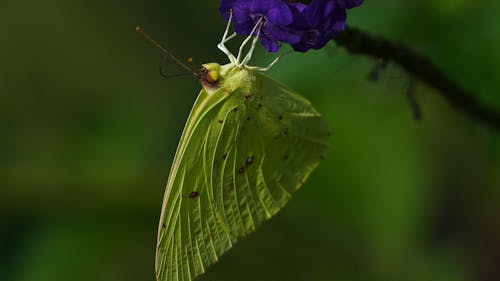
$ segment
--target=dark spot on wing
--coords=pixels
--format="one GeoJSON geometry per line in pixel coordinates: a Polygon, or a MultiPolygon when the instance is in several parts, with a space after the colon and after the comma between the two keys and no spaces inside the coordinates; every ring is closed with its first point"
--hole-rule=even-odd
{"type": "Polygon", "coordinates": [[[239,174],[241,174],[245,172],[245,168],[244,167],[240,167],[238,171],[239,174]]]}
{"type": "Polygon", "coordinates": [[[238,108],[237,107],[233,109],[233,112],[237,112],[238,108]]]}
{"type": "Polygon", "coordinates": [[[254,160],[254,157],[252,156],[248,156],[247,161],[246,159],[246,164],[247,166],[252,164],[254,160]]]}
{"type": "Polygon", "coordinates": [[[247,100],[251,99],[253,97],[253,93],[248,93],[244,95],[244,99],[247,100]]]}
{"type": "Polygon", "coordinates": [[[190,198],[195,198],[199,196],[199,192],[195,191],[193,191],[187,196],[190,198]]]}
{"type": "Polygon", "coordinates": [[[227,158],[227,153],[228,155],[227,151],[222,157],[223,160],[226,160],[227,158]]]}
{"type": "Polygon", "coordinates": [[[217,122],[222,124],[223,122],[223,120],[217,120],[219,121],[217,122]]]}
{"type": "Polygon", "coordinates": [[[282,135],[286,135],[284,136],[288,135],[288,128],[285,128],[282,134],[279,134],[274,137],[275,140],[279,139],[282,135]]]}
{"type": "Polygon", "coordinates": [[[252,119],[249,117],[247,117],[246,120],[249,121],[252,119]]]}
{"type": "Polygon", "coordinates": [[[283,116],[281,115],[279,115],[278,119],[281,120],[283,119],[283,116]]]}
{"type": "Polygon", "coordinates": [[[262,104],[260,102],[257,107],[260,108],[262,107],[262,104]]]}

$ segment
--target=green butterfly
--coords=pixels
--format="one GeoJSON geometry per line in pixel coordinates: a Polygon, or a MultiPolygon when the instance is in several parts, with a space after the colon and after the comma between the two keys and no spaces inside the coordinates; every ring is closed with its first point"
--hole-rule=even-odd
{"type": "Polygon", "coordinates": [[[267,68],[252,67],[247,65],[252,56],[259,34],[256,26],[252,34],[256,33],[248,54],[242,58],[242,50],[252,38],[248,36],[243,42],[237,58],[223,45],[237,34],[228,36],[229,23],[218,48],[228,55],[230,63],[222,66],[216,63],[205,64],[198,76],[203,87],[193,107],[181,137],[170,173],[164,197],[158,232],[156,252],[156,277],[158,281],[183,281],[192,280],[202,274],[242,237],[254,231],[257,227],[277,213],[289,200],[294,192],[301,187],[310,174],[317,166],[329,147],[329,131],[321,116],[306,99],[262,73],[274,64],[278,58],[267,68]]]}

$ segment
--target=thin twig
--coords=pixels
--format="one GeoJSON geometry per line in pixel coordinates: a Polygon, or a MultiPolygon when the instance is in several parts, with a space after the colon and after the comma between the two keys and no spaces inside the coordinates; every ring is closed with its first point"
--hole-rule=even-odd
{"type": "Polygon", "coordinates": [[[374,36],[356,28],[348,27],[334,39],[336,43],[346,48],[350,53],[369,56],[386,61],[390,61],[399,65],[414,77],[426,83],[439,91],[448,102],[465,113],[479,121],[486,124],[495,129],[500,131],[500,110],[487,107],[474,98],[473,94],[463,89],[453,81],[442,71],[435,66],[430,59],[414,51],[405,45],[394,43],[383,37],[374,36]]]}

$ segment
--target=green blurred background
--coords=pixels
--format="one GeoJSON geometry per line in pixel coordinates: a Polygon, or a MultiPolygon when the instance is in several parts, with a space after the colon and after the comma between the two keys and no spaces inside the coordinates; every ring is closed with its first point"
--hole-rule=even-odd
{"type": "MultiPolygon", "coordinates": [[[[228,60],[215,48],[226,24],[217,13],[218,1],[33,1],[2,0],[0,4],[2,33],[0,38],[0,281],[107,280],[154,280],[154,252],[157,222],[170,164],[187,115],[200,87],[196,80],[188,76],[166,80],[158,75],[159,51],[135,34],[134,27],[139,24],[183,60],[193,56],[195,65],[211,61],[224,62],[228,60]]],[[[415,93],[423,112],[423,120],[415,121],[406,94],[411,78],[394,66],[389,66],[375,84],[366,78],[376,61],[352,56],[333,44],[321,51],[289,55],[270,71],[271,75],[306,96],[327,119],[333,133],[331,151],[323,163],[284,210],[250,237],[243,239],[199,280],[392,280],[487,281],[500,280],[500,135],[464,116],[426,85],[418,84],[415,93]]],[[[428,55],[460,84],[475,93],[484,104],[500,109],[500,1],[482,0],[369,0],[362,7],[350,11],[349,24],[404,42],[428,55]]],[[[253,64],[263,65],[275,58],[260,49],[253,64]]],[[[180,71],[174,64],[166,64],[169,72],[180,71]]]]}

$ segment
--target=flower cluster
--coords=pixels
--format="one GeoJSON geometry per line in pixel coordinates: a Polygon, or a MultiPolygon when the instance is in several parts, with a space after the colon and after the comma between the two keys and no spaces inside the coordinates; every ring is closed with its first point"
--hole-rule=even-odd
{"type": "Polygon", "coordinates": [[[260,40],[265,49],[270,52],[274,52],[278,51],[282,42],[290,44],[296,51],[305,52],[311,49],[320,49],[331,39],[345,28],[347,15],[346,9],[349,9],[361,5],[364,0],[313,0],[306,4],[300,1],[286,0],[221,0],[219,10],[227,21],[232,13],[232,22],[234,25],[235,32],[241,35],[248,36],[259,21],[261,22],[260,31],[260,40]]]}

